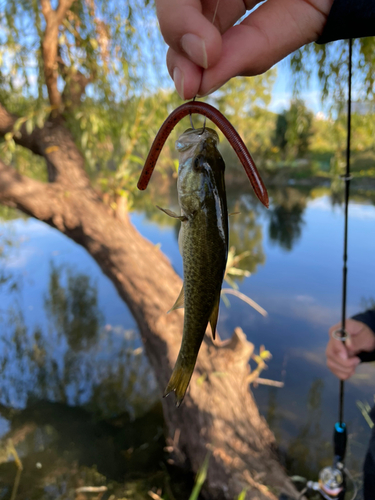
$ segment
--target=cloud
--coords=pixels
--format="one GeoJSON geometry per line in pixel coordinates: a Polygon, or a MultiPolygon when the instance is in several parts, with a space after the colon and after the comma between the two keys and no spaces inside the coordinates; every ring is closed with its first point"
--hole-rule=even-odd
{"type": "MultiPolygon", "coordinates": [[[[375,210],[373,205],[354,203],[356,202],[350,202],[349,207],[349,217],[353,219],[362,220],[375,220],[375,210]]],[[[315,209],[326,211],[341,213],[343,214],[343,206],[332,206],[329,196],[325,196],[309,201],[308,206],[315,209]]]]}
{"type": "Polygon", "coordinates": [[[13,255],[6,259],[6,269],[16,269],[25,268],[31,259],[32,260],[33,256],[37,254],[37,249],[32,247],[26,247],[21,250],[16,256],[13,255]]]}

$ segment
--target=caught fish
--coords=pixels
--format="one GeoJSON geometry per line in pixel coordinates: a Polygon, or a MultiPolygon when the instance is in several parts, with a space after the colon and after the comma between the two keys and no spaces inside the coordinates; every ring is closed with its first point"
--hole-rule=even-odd
{"type": "Polygon", "coordinates": [[[228,218],[224,176],[225,164],[217,148],[219,140],[217,133],[213,129],[206,128],[202,129],[189,129],[180,136],[175,145],[180,155],[177,186],[179,203],[181,210],[180,216],[167,209],[158,208],[168,215],[181,221],[181,227],[179,235],[179,246],[183,261],[184,282],[180,295],[171,310],[185,307],[182,343],[174,370],[165,391],[164,396],[175,390],[177,407],[182,402],[191,378],[208,323],[209,321],[214,339],[219,311],[220,294],[228,255],[228,218]]]}

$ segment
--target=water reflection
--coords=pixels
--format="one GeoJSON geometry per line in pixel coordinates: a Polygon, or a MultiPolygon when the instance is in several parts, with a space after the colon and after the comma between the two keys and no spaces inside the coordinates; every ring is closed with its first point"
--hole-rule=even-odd
{"type": "MultiPolygon", "coordinates": [[[[7,310],[7,320],[0,339],[0,416],[9,422],[9,430],[0,442],[0,498],[10,499],[16,473],[15,460],[9,460],[11,446],[15,447],[23,466],[17,498],[79,498],[74,490],[80,486],[106,485],[111,493],[131,499],[147,498],[147,491],[154,487],[165,489],[170,474],[164,450],[163,416],[156,384],[136,332],[103,324],[103,315],[99,308],[97,286],[90,277],[68,266],[56,266],[51,263],[48,291],[44,301],[44,313],[48,319],[46,329],[39,325],[30,328],[25,322],[24,313],[15,305],[7,310]]],[[[188,479],[181,482],[176,481],[176,488],[186,489],[178,498],[185,498],[191,486],[188,479]]]]}
{"type": "Polygon", "coordinates": [[[8,320],[5,330],[0,339],[2,346],[0,357],[0,382],[2,387],[1,398],[4,402],[24,406],[30,400],[44,399],[94,407],[96,412],[102,416],[108,416],[126,411],[133,416],[140,414],[156,400],[157,394],[155,381],[135,331],[124,331],[121,327],[103,326],[103,316],[98,306],[97,289],[88,276],[76,272],[68,267],[51,265],[48,294],[45,298],[44,307],[49,326],[44,330],[37,324],[32,330],[26,326],[23,313],[19,308],[11,307],[8,311],[8,320]]]}
{"type": "Polygon", "coordinates": [[[11,421],[11,429],[0,445],[0,498],[10,498],[16,474],[16,461],[8,461],[10,446],[15,446],[23,467],[17,498],[78,498],[77,488],[85,486],[93,487],[106,486],[109,494],[113,494],[118,498],[127,498],[134,500],[147,498],[147,491],[153,488],[163,488],[169,475],[168,465],[161,469],[160,462],[165,461],[163,429],[163,418],[161,405],[157,404],[151,408],[141,417],[131,422],[128,413],[119,414],[115,419],[94,419],[92,413],[83,408],[70,406],[60,403],[41,400],[30,404],[23,410],[6,412],[4,405],[1,409],[11,421]]]}
{"type": "MultiPolygon", "coordinates": [[[[91,272],[81,273],[90,259],[82,256],[76,259],[77,267],[60,264],[71,261],[76,249],[70,246],[64,257],[54,259],[49,269],[48,290],[43,300],[31,302],[30,294],[43,294],[46,284],[33,288],[28,285],[29,277],[39,284],[41,261],[47,262],[64,245],[55,232],[50,238],[48,252],[40,252],[38,259],[28,260],[21,255],[17,266],[0,267],[12,278],[3,282],[2,297],[7,303],[10,283],[17,283],[11,310],[3,305],[0,346],[0,416],[9,422],[10,430],[2,441],[0,464],[0,498],[10,498],[16,464],[8,462],[7,437],[12,439],[25,467],[21,482],[20,497],[26,497],[31,490],[37,498],[78,497],[74,489],[83,485],[107,485],[108,493],[122,498],[145,499],[149,488],[161,488],[164,498],[174,498],[167,492],[171,482],[175,499],[188,498],[189,487],[181,480],[181,490],[174,470],[173,481],[165,455],[160,405],[152,406],[159,397],[136,331],[129,327],[112,327],[113,316],[118,314],[116,323],[132,321],[124,306],[104,311],[102,305],[116,300],[114,291],[101,282],[99,287],[91,272]],[[29,303],[40,305],[37,321],[30,321],[29,303]],[[22,272],[28,297],[24,301],[20,288],[22,272]]],[[[323,358],[326,329],[336,316],[334,288],[341,278],[341,241],[342,227],[339,210],[329,211],[334,197],[322,199],[321,207],[307,202],[323,194],[330,194],[329,188],[287,186],[270,190],[271,208],[267,211],[258,205],[247,184],[228,184],[229,211],[240,211],[230,219],[231,243],[238,253],[251,249],[251,255],[240,266],[252,271],[254,276],[241,282],[241,291],[257,300],[270,313],[267,321],[235,300],[230,310],[223,308],[222,326],[229,334],[238,323],[249,331],[249,339],[257,345],[264,343],[274,355],[267,376],[279,381],[284,355],[294,353],[295,365],[283,389],[259,387],[256,392],[258,402],[279,440],[287,450],[287,463],[292,473],[299,473],[312,479],[319,467],[331,458],[330,430],[323,425],[330,418],[330,426],[336,413],[337,385],[325,370],[323,358]],[[316,352],[323,361],[318,365],[300,353],[316,352]],[[305,410],[306,388],[310,386],[307,414],[305,410]]],[[[155,178],[155,197],[143,196],[136,202],[140,215],[134,216],[138,228],[155,243],[161,243],[164,251],[171,251],[171,262],[178,268],[179,256],[176,238],[180,225],[154,208],[156,204],[178,211],[174,180],[159,185],[155,178]]],[[[362,447],[355,457],[359,471],[367,439],[365,423],[355,407],[356,398],[372,400],[360,381],[360,387],[348,386],[348,414],[362,447]]],[[[360,258],[350,264],[353,274],[361,277],[358,289],[349,298],[350,313],[360,310],[360,296],[371,297],[373,282],[370,271],[362,272],[367,259],[360,258]]],[[[364,218],[350,241],[357,245],[361,234],[370,234],[364,218]]],[[[366,244],[366,252],[373,255],[375,241],[370,237],[366,244]]],[[[16,248],[13,244],[0,261],[13,258],[16,248]]],[[[40,250],[46,242],[40,238],[34,245],[40,250]]],[[[22,234],[26,226],[20,225],[17,234],[22,234]]],[[[352,255],[358,255],[358,246],[354,246],[352,255]]]]}
{"type": "Polygon", "coordinates": [[[322,393],[325,385],[321,379],[316,379],[312,384],[309,390],[307,403],[308,415],[306,422],[300,428],[295,438],[292,439],[286,451],[286,460],[288,469],[304,477],[317,477],[320,470],[324,467],[331,464],[333,459],[332,454],[332,443],[325,438],[321,428],[322,406],[322,393]]]}
{"type": "MultiPolygon", "coordinates": [[[[247,263],[251,272],[255,271],[258,264],[263,264],[265,260],[262,244],[262,224],[259,220],[259,216],[265,216],[268,221],[268,234],[271,240],[285,250],[291,251],[296,243],[300,240],[304,224],[304,214],[309,200],[319,197],[328,196],[332,207],[343,204],[343,182],[337,171],[331,171],[331,177],[323,178],[319,181],[310,179],[295,180],[291,178],[284,178],[285,185],[276,185],[271,181],[268,189],[271,202],[268,211],[260,204],[251,191],[251,187],[245,182],[240,182],[242,177],[235,177],[232,172],[227,172],[227,195],[229,212],[242,212],[230,218],[231,244],[235,246],[238,252],[252,250],[253,260],[249,259],[247,263]],[[294,187],[287,184],[295,181],[294,187]]],[[[163,189],[160,189],[160,184],[155,180],[155,186],[150,187],[149,196],[137,196],[135,202],[135,208],[161,227],[174,227],[177,238],[180,223],[166,216],[158,210],[154,210],[156,204],[170,209],[176,212],[180,210],[177,199],[175,178],[164,178],[162,183],[163,189]]],[[[371,203],[375,204],[375,195],[368,197],[369,193],[365,192],[358,181],[358,187],[352,186],[351,197],[359,201],[373,199],[371,203]]],[[[297,173],[290,169],[291,176],[297,173]]]]}

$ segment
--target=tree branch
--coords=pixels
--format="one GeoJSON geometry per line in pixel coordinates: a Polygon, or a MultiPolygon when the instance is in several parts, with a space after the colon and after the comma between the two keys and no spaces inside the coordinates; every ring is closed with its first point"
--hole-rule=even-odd
{"type": "MultiPolygon", "coordinates": [[[[38,155],[43,156],[43,152],[40,147],[38,139],[38,134],[41,129],[35,128],[32,133],[28,134],[26,130],[25,123],[20,128],[19,133],[14,136],[14,141],[18,144],[28,149],[34,153],[38,155]]],[[[4,137],[8,133],[13,132],[16,123],[19,117],[8,112],[0,103],[0,137],[4,137]]]]}
{"type": "Polygon", "coordinates": [[[59,3],[56,13],[57,15],[59,24],[61,24],[68,10],[69,10],[71,6],[74,2],[74,0],[60,0],[59,3]]]}
{"type": "Polygon", "coordinates": [[[0,160],[0,202],[4,205],[19,209],[26,213],[44,221],[51,219],[55,210],[53,206],[53,202],[56,197],[56,186],[37,181],[21,175],[12,168],[0,160]]]}
{"type": "Polygon", "coordinates": [[[55,109],[54,115],[59,115],[61,104],[61,96],[57,86],[58,72],[57,53],[58,55],[58,39],[59,27],[72,4],[75,0],[60,0],[59,5],[56,11],[51,8],[50,0],[41,0],[41,4],[42,12],[46,22],[46,27],[42,44],[42,48],[44,67],[45,80],[47,86],[50,103],[55,109]]]}
{"type": "MultiPolygon", "coordinates": [[[[55,121],[47,121],[43,128],[35,127],[33,131],[29,134],[24,123],[19,130],[14,136],[14,142],[45,158],[47,163],[48,176],[49,182],[55,182],[73,188],[90,188],[90,182],[84,168],[84,160],[76,146],[70,133],[62,124],[55,121]]],[[[4,137],[9,132],[13,132],[15,123],[19,117],[9,113],[0,103],[0,137],[4,137]]]]}

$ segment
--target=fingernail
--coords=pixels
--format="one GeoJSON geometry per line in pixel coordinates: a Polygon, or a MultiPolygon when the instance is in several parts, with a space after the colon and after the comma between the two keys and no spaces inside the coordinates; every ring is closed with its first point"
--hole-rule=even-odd
{"type": "Polygon", "coordinates": [[[183,49],[188,56],[193,62],[202,67],[206,69],[208,68],[207,55],[205,43],[203,39],[196,35],[192,34],[185,34],[181,39],[181,45],[183,49]]]}
{"type": "Polygon", "coordinates": [[[185,99],[184,94],[184,75],[182,71],[177,67],[175,67],[173,71],[173,80],[177,91],[179,95],[183,101],[185,99]]]}

